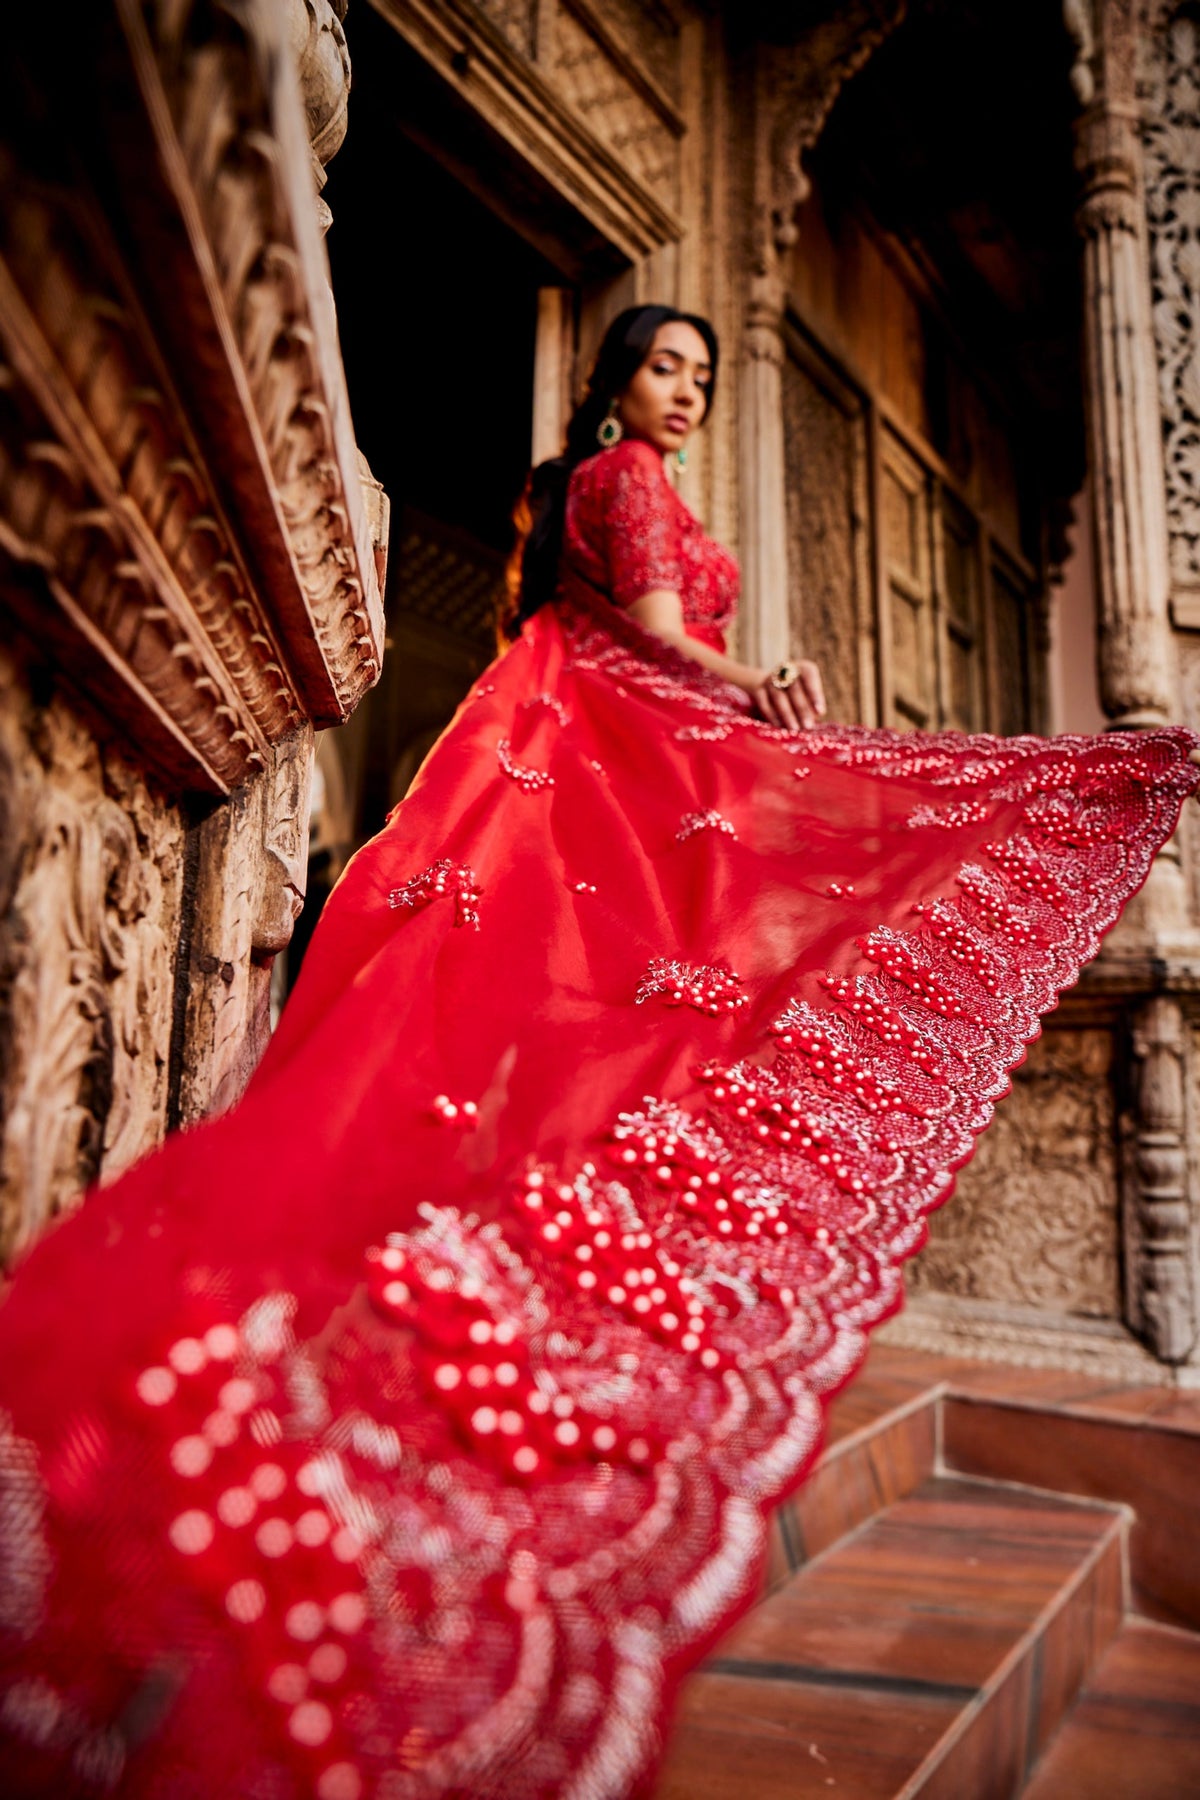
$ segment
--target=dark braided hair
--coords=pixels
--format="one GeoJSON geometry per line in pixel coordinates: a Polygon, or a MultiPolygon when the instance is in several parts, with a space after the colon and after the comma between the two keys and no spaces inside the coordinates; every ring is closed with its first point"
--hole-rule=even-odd
{"type": "Polygon", "coordinates": [[[507,599],[498,625],[501,640],[516,638],[524,621],[552,599],[557,586],[569,479],[575,467],[600,449],[596,433],[613,400],[626,388],[650,353],[658,330],[666,323],[683,322],[695,328],[707,345],[712,372],[705,394],[705,419],[711,407],[718,363],[718,341],[708,320],[665,305],[644,305],[623,310],[606,330],[584,397],[569,422],[563,453],[533,468],[514,516],[519,536],[508,565],[507,599]]]}

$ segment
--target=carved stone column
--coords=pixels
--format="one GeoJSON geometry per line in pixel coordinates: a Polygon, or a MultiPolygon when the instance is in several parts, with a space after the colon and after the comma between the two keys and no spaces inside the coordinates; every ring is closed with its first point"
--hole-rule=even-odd
{"type": "Polygon", "coordinates": [[[313,740],[312,726],[304,726],[272,748],[271,766],[257,781],[236,792],[197,829],[194,854],[201,875],[189,937],[185,999],[187,1057],[181,1070],[176,1104],[179,1124],[225,1109],[239,1097],[265,1048],[270,1031],[269,994],[272,959],[288,944],[305,895],[313,740]]]}
{"type": "Polygon", "coordinates": [[[1161,724],[1174,715],[1174,674],[1169,615],[1169,578],[1157,364],[1152,330],[1144,213],[1140,197],[1140,148],[1134,109],[1102,97],[1088,108],[1077,126],[1077,156],[1084,187],[1077,217],[1084,248],[1085,342],[1090,459],[1097,499],[1093,511],[1100,622],[1098,654],[1101,702],[1115,726],[1134,727],[1161,724]]]}
{"type": "MultiPolygon", "coordinates": [[[[739,403],[742,502],[741,565],[746,604],[744,648],[748,661],[763,667],[783,661],[790,649],[790,636],[782,376],[785,351],[783,339],[784,293],[778,270],[766,266],[754,273],[746,319],[739,403]]],[[[773,246],[762,261],[774,260],[773,246]]]]}
{"type": "Polygon", "coordinates": [[[746,657],[764,667],[804,648],[802,611],[789,583],[783,406],[784,326],[787,304],[787,258],[797,244],[796,212],[811,190],[802,157],[817,141],[839,92],[904,18],[907,0],[827,0],[826,4],[804,9],[805,18],[782,43],[758,43],[752,68],[753,154],[752,235],[747,247],[750,270],[742,349],[739,430],[743,515],[740,550],[744,592],[743,641],[746,657]]]}
{"type": "MultiPolygon", "coordinates": [[[[348,0],[287,0],[286,21],[288,36],[297,71],[308,136],[310,162],[316,194],[316,214],[320,232],[326,233],[334,220],[322,192],[326,182],[326,167],[346,139],[352,67],[344,28],[348,0]]],[[[379,590],[384,592],[390,521],[390,499],[373,473],[361,450],[356,451],[363,508],[370,536],[379,590]]]]}
{"type": "Polygon", "coordinates": [[[1158,996],[1146,1003],[1135,1016],[1132,1035],[1134,1106],[1127,1146],[1126,1264],[1128,1320],[1162,1361],[1176,1364],[1187,1358],[1197,1339],[1191,1209],[1189,1204],[1186,1130],[1184,1021],[1179,1003],[1167,996],[1158,996]]]}
{"type": "Polygon", "coordinates": [[[287,29],[297,68],[306,117],[313,174],[318,196],[318,215],[322,231],[327,230],[333,219],[327,204],[320,196],[326,181],[325,166],[345,141],[351,68],[343,26],[348,0],[287,0],[287,29]]]}

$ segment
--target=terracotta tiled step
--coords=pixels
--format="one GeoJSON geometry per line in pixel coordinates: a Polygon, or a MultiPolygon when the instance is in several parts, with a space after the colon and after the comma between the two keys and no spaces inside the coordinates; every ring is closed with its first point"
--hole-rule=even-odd
{"type": "Polygon", "coordinates": [[[1200,1794],[1200,1637],[1150,1623],[1129,1621],[1085,1682],[1074,1708],[1034,1772],[1022,1800],[1187,1800],[1200,1794]]]}
{"type": "Polygon", "coordinates": [[[1110,1508],[967,1479],[932,1476],[789,1577],[723,1642],[716,1657],[686,1683],[656,1800],[799,1800],[836,1791],[855,1800],[1002,1800],[1016,1793],[1029,1766],[1058,1726],[1081,1680],[1118,1625],[1122,1607],[1122,1555],[1125,1515],[1110,1508]]]}
{"type": "Polygon", "coordinates": [[[806,1484],[777,1510],[771,1521],[765,1589],[770,1593],[798,1569],[892,1503],[910,1494],[934,1472],[938,1425],[937,1399],[931,1395],[882,1400],[878,1409],[862,1409],[862,1422],[848,1429],[840,1399],[831,1422],[830,1443],[806,1484]]]}
{"type": "Polygon", "coordinates": [[[1194,1629],[1200,1627],[1200,1536],[1195,1527],[1196,1494],[1200,1491],[1200,1433],[1195,1428],[1196,1396],[1186,1396],[1193,1413],[1189,1418],[1177,1396],[1174,1414],[1164,1419],[1161,1412],[1128,1415],[1116,1409],[1117,1395],[1090,1399],[1087,1414],[1039,1401],[1036,1405],[951,1393],[942,1400],[942,1466],[976,1476],[998,1478],[1130,1506],[1135,1515],[1129,1542],[1134,1609],[1153,1618],[1194,1629]]]}

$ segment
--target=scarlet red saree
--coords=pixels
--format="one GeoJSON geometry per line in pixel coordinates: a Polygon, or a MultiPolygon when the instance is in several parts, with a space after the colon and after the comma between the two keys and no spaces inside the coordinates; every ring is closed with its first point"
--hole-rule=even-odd
{"type": "Polygon", "coordinates": [[[644,637],[606,602],[547,608],[474,690],[388,828],[356,857],[335,892],[263,1067],[235,1113],[173,1142],[39,1247],[0,1312],[5,1427],[0,1445],[0,1785],[5,1793],[384,1800],[451,1794],[602,1798],[633,1792],[658,1753],[672,1683],[756,1591],[767,1509],[803,1476],[820,1446],[823,1404],[859,1364],[870,1328],[900,1305],[901,1273],[1039,1023],[1140,883],[1198,779],[1185,731],[1053,740],[905,736],[840,728],[789,736],[752,719],[741,696],[644,637]]]}

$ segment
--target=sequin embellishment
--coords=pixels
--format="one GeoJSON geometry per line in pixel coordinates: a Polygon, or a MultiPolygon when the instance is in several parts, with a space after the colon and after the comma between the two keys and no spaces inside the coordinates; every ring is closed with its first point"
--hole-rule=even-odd
{"type": "Polygon", "coordinates": [[[684,842],[697,833],[708,831],[715,831],[737,839],[737,832],[732,822],[716,810],[711,809],[704,811],[689,812],[682,815],[679,828],[676,833],[677,841],[684,842]]]}
{"type": "Polygon", "coordinates": [[[513,757],[510,739],[504,738],[497,743],[497,756],[501,769],[523,792],[532,793],[554,786],[554,777],[546,772],[535,769],[519,762],[513,757]]]}
{"type": "Polygon", "coordinates": [[[714,1017],[734,1012],[750,1004],[741,980],[736,973],[721,965],[693,965],[674,959],[656,958],[651,960],[639,983],[635,998],[638,1005],[659,996],[670,1006],[686,1005],[714,1017]]]}
{"type": "Polygon", "coordinates": [[[570,711],[556,695],[549,692],[540,692],[521,702],[521,710],[527,711],[540,707],[545,708],[553,713],[561,726],[567,726],[570,721],[570,711]]]}
{"type": "Polygon", "coordinates": [[[449,859],[439,859],[423,871],[390,891],[387,897],[389,907],[395,910],[417,911],[446,896],[454,898],[454,927],[470,926],[477,929],[479,925],[478,904],[483,891],[474,872],[469,866],[455,863],[449,859]]]}

